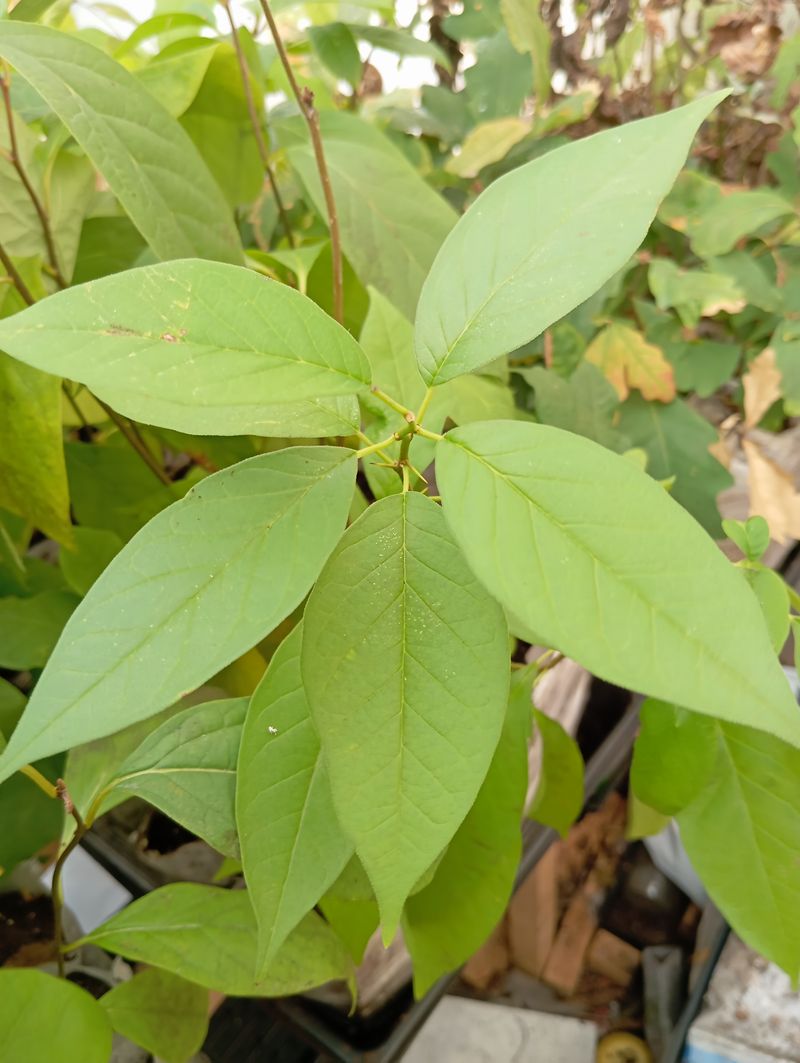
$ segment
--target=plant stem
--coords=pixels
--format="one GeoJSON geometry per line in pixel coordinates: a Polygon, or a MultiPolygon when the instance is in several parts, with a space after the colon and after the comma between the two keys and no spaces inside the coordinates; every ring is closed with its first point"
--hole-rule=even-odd
{"type": "Polygon", "coordinates": [[[283,229],[290,247],[295,248],[295,240],[284,203],[280,194],[276,179],[269,160],[269,154],[253,96],[248,64],[241,45],[229,0],[223,0],[223,4],[231,29],[231,37],[237,60],[250,122],[259,155],[276,204],[283,229]]]}
{"type": "Polygon", "coordinates": [[[18,292],[25,303],[30,307],[36,301],[2,245],[0,243],[0,261],[18,292]]]}
{"type": "Polygon", "coordinates": [[[418,419],[414,413],[377,387],[373,385],[370,390],[373,395],[396,412],[408,420],[410,418],[415,420],[418,419]]]}
{"type": "Polygon", "coordinates": [[[63,920],[63,892],[61,882],[64,865],[72,851],[77,847],[87,830],[85,823],[75,807],[64,783],[63,779],[58,779],[55,788],[57,796],[61,799],[68,814],[74,818],[76,826],[73,836],[61,852],[54,866],[51,889],[54,919],[54,935],[57,952],[58,975],[63,978],[65,974],[64,959],[63,920]]]}
{"type": "Polygon", "coordinates": [[[333,294],[334,317],[340,324],[344,321],[343,302],[343,276],[340,231],[337,211],[322,141],[318,113],[313,104],[313,93],[307,88],[301,88],[296,79],[271,9],[267,0],[259,0],[290,87],[308,127],[327,210],[332,252],[333,294]]]}
{"type": "Polygon", "coordinates": [[[67,287],[67,283],[60,269],[52,231],[47,213],[26,172],[19,154],[10,95],[10,74],[7,66],[2,63],[2,72],[0,72],[0,91],[2,95],[9,135],[10,151],[9,159],[26,191],[38,217],[41,226],[50,264],[54,278],[62,289],[67,287]]]}
{"type": "Polygon", "coordinates": [[[418,422],[422,421],[428,408],[434,393],[434,389],[430,386],[426,392],[419,407],[416,417],[418,422]]]}
{"type": "Polygon", "coordinates": [[[21,774],[25,775],[28,778],[41,790],[49,797],[54,798],[59,796],[56,786],[52,784],[35,768],[31,765],[26,765],[19,769],[21,774]]]}
{"type": "Polygon", "coordinates": [[[415,432],[424,438],[437,442],[445,438],[442,434],[436,433],[425,429],[418,425],[415,432]]]}
{"type": "Polygon", "coordinates": [[[120,416],[104,402],[95,396],[95,400],[105,411],[127,441],[147,465],[162,484],[170,486],[172,482],[156,460],[133,424],[120,416]]]}
{"type": "Polygon", "coordinates": [[[85,417],[68,387],[66,381],[62,380],[62,390],[67,400],[81,424],[82,428],[87,429],[91,427],[85,417]]]}

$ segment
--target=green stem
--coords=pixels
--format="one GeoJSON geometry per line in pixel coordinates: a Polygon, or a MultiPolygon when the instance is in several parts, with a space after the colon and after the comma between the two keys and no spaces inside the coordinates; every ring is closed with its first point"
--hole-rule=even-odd
{"type": "Polygon", "coordinates": [[[57,788],[52,784],[35,768],[31,765],[25,765],[18,770],[28,778],[41,790],[50,798],[56,798],[59,796],[57,788]]]}
{"type": "Polygon", "coordinates": [[[78,845],[88,829],[73,803],[63,779],[58,779],[55,788],[57,796],[61,799],[68,814],[74,818],[76,826],[73,836],[61,852],[54,867],[51,889],[54,919],[54,935],[57,953],[58,977],[65,977],[64,953],[65,949],[63,926],[63,897],[62,878],[64,865],[70,854],[78,845]]]}

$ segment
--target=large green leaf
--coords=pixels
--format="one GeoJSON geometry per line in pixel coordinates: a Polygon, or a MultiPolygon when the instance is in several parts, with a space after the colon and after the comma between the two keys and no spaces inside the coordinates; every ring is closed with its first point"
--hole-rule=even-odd
{"type": "Polygon", "coordinates": [[[721,521],[717,503],[718,494],[733,484],[732,476],[708,449],[719,439],[717,433],[710,423],[687,404],[679,399],[667,404],[647,401],[632,394],[622,407],[619,427],[631,440],[632,445],[643,448],[648,454],[647,471],[658,480],[676,477],[671,493],[713,537],[721,537],[721,521]]]}
{"type": "Polygon", "coordinates": [[[512,686],[504,726],[488,772],[473,805],[449,845],[429,884],[407,900],[403,921],[403,934],[413,960],[415,996],[421,997],[439,976],[455,969],[482,945],[502,916],[511,893],[523,845],[520,827],[528,780],[527,740],[531,718],[531,669],[512,677],[512,686]]]}
{"type": "Polygon", "coordinates": [[[111,1055],[112,1027],[104,1011],[88,992],[69,981],[32,969],[0,970],[0,1051],[9,1062],[20,1060],[36,1063],[107,1063],[111,1055]]]}
{"type": "Polygon", "coordinates": [[[529,639],[557,648],[609,681],[728,720],[751,723],[800,745],[800,714],[772,649],[753,593],[711,540],[663,488],[628,461],[587,440],[551,427],[513,422],[486,422],[452,430],[437,447],[437,477],[447,520],[475,572],[522,626],[529,639]]]}
{"type": "Polygon", "coordinates": [[[66,623],[78,604],[78,598],[70,592],[57,590],[48,590],[26,598],[10,597],[0,598],[0,667],[16,670],[24,670],[44,667],[66,623]]]}
{"type": "Polygon", "coordinates": [[[353,852],[353,845],[343,835],[334,813],[327,771],[321,756],[319,739],[312,723],[300,672],[301,626],[296,627],[278,649],[253,696],[243,731],[237,778],[236,803],[244,872],[259,928],[258,971],[266,969],[288,934],[339,876],[353,852]]]}
{"type": "Polygon", "coordinates": [[[342,448],[298,447],[255,457],[207,478],[180,500],[152,520],[113,560],[73,615],[0,762],[0,780],[27,761],[111,733],[154,714],[194,688],[264,637],[302,601],[343,529],[351,500],[356,462],[354,452],[342,448]]]}
{"type": "Polygon", "coordinates": [[[134,269],[61,292],[0,323],[0,345],[10,354],[35,367],[84,383],[97,395],[122,412],[146,423],[202,434],[293,434],[292,420],[321,398],[349,397],[369,383],[369,364],[355,340],[311,301],[293,289],[241,268],[196,259],[134,269]]]}
{"type": "Polygon", "coordinates": [[[718,92],[680,109],[568,144],[512,171],[492,184],[463,217],[442,246],[421,293],[416,322],[416,349],[422,373],[428,383],[440,383],[518,348],[584,301],[627,262],[646,234],[658,206],[677,175],[699,124],[722,97],[718,92]]]}
{"type": "Polygon", "coordinates": [[[285,941],[263,978],[255,979],[257,929],[249,895],[245,890],[230,890],[190,883],[177,883],[160,888],[139,899],[83,938],[127,958],[155,965],[207,988],[235,996],[281,996],[301,992],[331,979],[348,977],[351,965],[342,945],[319,916],[310,912],[285,941]]]}
{"type": "Polygon", "coordinates": [[[46,27],[6,21],[0,24],[0,53],[47,102],[94,163],[156,255],[162,259],[197,256],[231,262],[241,262],[241,246],[227,205],[187,134],[134,77],[110,57],[78,37],[46,27]]]}
{"type": "Polygon", "coordinates": [[[703,213],[691,230],[692,249],[702,258],[724,254],[732,250],[740,239],[795,211],[792,202],[770,189],[736,191],[721,197],[703,213]]]}
{"type": "Polygon", "coordinates": [[[581,435],[618,452],[629,448],[629,442],[613,423],[619,404],[617,392],[597,367],[583,361],[567,379],[554,370],[537,367],[519,372],[535,390],[535,407],[538,418],[544,423],[581,435]]]}
{"type": "Polygon", "coordinates": [[[172,973],[154,968],[138,971],[130,980],[119,984],[101,998],[101,1003],[115,1031],[151,1052],[166,1063],[185,1063],[201,1049],[208,1026],[208,991],[172,973]]]}
{"type": "Polygon", "coordinates": [[[784,968],[795,981],[800,974],[800,926],[796,917],[800,900],[800,752],[775,737],[753,728],[715,721],[701,725],[692,715],[669,705],[658,704],[643,717],[634,763],[634,784],[641,795],[643,769],[648,763],[659,776],[657,782],[648,777],[645,791],[676,812],[682,840],[692,863],[713,899],[738,934],[755,949],[784,968]]]}
{"type": "Polygon", "coordinates": [[[108,785],[108,789],[142,797],[225,855],[239,856],[234,809],[237,758],[248,698],[235,699],[209,702],[173,715],[152,732],[122,764],[108,785]]]}
{"type": "MultiPolygon", "coordinates": [[[[455,212],[425,182],[399,150],[373,126],[354,116],[325,112],[320,115],[326,156],[337,207],[344,251],[362,282],[374,286],[406,315],[412,318],[423,282],[440,245],[456,220],[455,212]]],[[[316,165],[310,145],[302,141],[289,148],[289,155],[322,217],[327,217],[316,165]]]]}
{"type": "Polygon", "coordinates": [[[470,572],[435,503],[414,492],[379,500],[351,526],[327,563],[309,599],[304,618],[302,675],[328,769],[337,817],[351,839],[372,883],[381,911],[384,937],[391,939],[408,893],[448,842],[471,805],[487,771],[501,729],[508,687],[507,636],[501,611],[470,572]]]}

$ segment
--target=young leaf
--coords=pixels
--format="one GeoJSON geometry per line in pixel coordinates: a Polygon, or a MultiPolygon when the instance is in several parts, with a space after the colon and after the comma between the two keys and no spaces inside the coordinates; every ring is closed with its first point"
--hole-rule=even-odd
{"type": "Polygon", "coordinates": [[[564,838],[580,813],[584,802],[584,768],[583,759],[576,742],[557,721],[538,710],[533,711],[542,746],[541,768],[536,792],[528,812],[530,818],[552,827],[564,838]]]}
{"type": "Polygon", "coordinates": [[[422,288],[416,322],[416,351],[423,376],[430,385],[475,369],[521,346],[584,301],[625,264],[645,236],[659,203],[675,179],[699,124],[724,95],[719,92],[674,111],[575,141],[516,169],[491,184],[447,237],[422,288]]]}
{"type": "Polygon", "coordinates": [[[655,699],[646,699],[640,709],[641,727],[635,743],[630,778],[633,791],[645,804],[664,814],[673,815],[689,805],[708,782],[713,770],[716,756],[715,722],[709,718],[655,699]]]}
{"type": "Polygon", "coordinates": [[[138,972],[128,981],[120,983],[99,999],[115,1031],[168,1063],[185,1063],[202,1048],[208,1026],[208,991],[172,973],[156,968],[148,968],[138,972]]]}
{"type": "Polygon", "coordinates": [[[57,1060],[61,1063],[107,1063],[111,1054],[112,1028],[104,1011],[88,992],[69,981],[34,969],[0,969],[0,1044],[7,1061],[25,1060],[35,1063],[57,1060]]]}
{"type": "Polygon", "coordinates": [[[473,805],[444,853],[431,882],[407,900],[403,921],[403,934],[413,960],[415,994],[419,999],[441,975],[455,969],[482,945],[502,916],[510,896],[522,849],[521,822],[528,779],[527,739],[531,720],[531,670],[512,676],[512,686],[503,729],[488,772],[473,805]]]}
{"type": "Polygon", "coordinates": [[[790,616],[789,592],[784,581],[778,573],[764,566],[740,569],[758,600],[774,651],[777,655],[783,647],[789,634],[790,616]]]}
{"type": "Polygon", "coordinates": [[[255,979],[257,930],[248,892],[190,883],[176,883],[158,889],[137,900],[82,939],[132,959],[160,967],[204,987],[235,996],[282,996],[301,992],[335,978],[347,978],[352,967],[341,943],[318,915],[310,912],[287,938],[263,978],[255,979]]]}
{"type": "Polygon", "coordinates": [[[362,72],[362,63],[354,36],[349,27],[340,22],[334,22],[321,26],[310,26],[308,32],[311,43],[320,60],[336,78],[346,81],[355,89],[360,84],[362,72]]]}
{"type": "Polygon", "coordinates": [[[226,856],[239,856],[234,807],[237,757],[248,698],[236,698],[209,702],[172,715],[145,739],[127,758],[107,785],[107,789],[142,797],[226,856]]]}
{"type": "Polygon", "coordinates": [[[67,545],[72,543],[69,510],[69,498],[61,428],[61,386],[57,378],[38,371],[0,353],[0,409],[4,410],[0,423],[0,505],[27,518],[45,534],[67,545]]]}
{"type": "Polygon", "coordinates": [[[312,723],[300,672],[301,626],[297,625],[278,648],[265,675],[252,697],[243,732],[238,767],[236,806],[244,871],[259,929],[257,974],[268,968],[273,956],[291,931],[340,874],[353,852],[353,845],[344,837],[334,814],[327,771],[321,756],[319,739],[312,723]]]}
{"type": "Polygon", "coordinates": [[[406,493],[379,500],[350,527],[326,565],[305,608],[301,672],[327,764],[338,820],[353,842],[374,889],[381,912],[384,940],[391,940],[408,893],[451,838],[472,803],[486,773],[502,726],[508,685],[507,638],[501,610],[472,575],[448,531],[440,507],[417,493],[406,493]]]}
{"type": "Polygon", "coordinates": [[[178,124],[129,72],[97,48],[78,37],[43,26],[3,21],[0,25],[0,54],[48,103],[105,178],[109,186],[157,256],[164,259],[196,256],[236,263],[242,260],[241,246],[229,208],[188,136],[178,124]]]}
{"type": "Polygon", "coordinates": [[[106,735],[152,715],[197,686],[265,636],[302,601],[344,528],[352,494],[356,463],[354,452],[342,448],[298,447],[252,458],[205,479],[181,500],[158,515],[112,561],[73,615],[0,762],[0,780],[29,760],[106,735]]]}
{"type": "Polygon", "coordinates": [[[793,203],[769,188],[755,190],[737,191],[721,197],[702,214],[692,229],[691,238],[692,249],[700,258],[722,255],[732,250],[740,239],[785,216],[794,213],[793,203]]]}
{"type": "Polygon", "coordinates": [[[717,432],[709,422],[684,401],[678,400],[668,404],[650,403],[633,394],[621,408],[619,427],[633,445],[644,449],[648,457],[647,472],[658,481],[676,477],[670,493],[712,536],[719,537],[721,528],[717,499],[719,493],[733,484],[732,476],[710,451],[709,447],[718,440],[717,432]]]}
{"type": "Polygon", "coordinates": [[[759,561],[769,546],[770,539],[769,526],[762,516],[751,516],[747,521],[728,519],[722,521],[722,527],[725,534],[741,551],[749,561],[755,562],[759,561]]]}
{"type": "Polygon", "coordinates": [[[474,571],[533,639],[557,648],[605,679],[724,719],[754,724],[800,745],[800,715],[770,645],[756,603],[738,573],[693,520],[659,485],[628,461],[584,439],[547,426],[509,422],[486,422],[450,431],[437,448],[437,477],[447,521],[474,571]]]}
{"type": "Polygon", "coordinates": [[[759,729],[715,722],[714,765],[708,784],[677,817],[683,843],[693,865],[714,901],[735,930],[751,947],[782,967],[794,981],[800,976],[800,927],[796,916],[800,902],[800,877],[796,871],[800,846],[800,751],[759,729]]]}
{"type": "Polygon", "coordinates": [[[355,340],[312,302],[297,291],[245,269],[219,263],[188,260],[135,269],[61,292],[0,323],[0,345],[11,355],[39,368],[85,384],[100,398],[127,415],[146,423],[201,434],[282,434],[293,418],[314,400],[352,395],[369,384],[369,364],[355,340]]]}

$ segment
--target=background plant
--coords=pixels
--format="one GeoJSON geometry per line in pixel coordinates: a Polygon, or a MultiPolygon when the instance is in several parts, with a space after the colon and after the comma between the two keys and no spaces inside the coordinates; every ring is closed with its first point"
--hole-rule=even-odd
{"type": "MultiPolygon", "coordinates": [[[[88,1010],[78,1038],[106,1052],[108,1023],[166,1057],[187,1058],[203,1034],[196,985],[241,995],[291,993],[350,973],[378,920],[388,941],[400,921],[414,961],[417,992],[467,957],[490,932],[507,902],[518,858],[534,666],[510,669],[508,634],[571,654],[600,676],[663,699],[646,706],[632,782],[639,798],[678,822],[710,893],[744,937],[796,974],[797,712],[773,656],[785,641],[794,597],[761,562],[767,534],[759,523],[726,528],[745,556],[737,572],[697,527],[722,535],[716,497],[731,482],[724,461],[749,459],[751,500],[777,538],[796,536],[800,502],[771,448],[797,409],[797,39],[783,12],[579,7],[574,35],[555,7],[506,4],[420,12],[402,29],[386,9],[341,9],[338,21],[319,23],[313,7],[279,11],[282,34],[266,34],[272,11],[163,10],[121,36],[75,26],[78,9],[21,2],[0,25],[3,86],[0,234],[3,267],[0,630],[0,729],[11,741],[2,759],[3,867],[9,869],[65,831],[63,857],[100,813],[138,793],[244,867],[248,893],[180,883],[153,892],[90,936],[111,950],[156,965],[88,1010]],[[413,93],[382,93],[370,48],[436,60],[440,82],[413,93]],[[154,978],[175,979],[187,1024],[179,1046],[162,1046],[147,1007],[164,989],[154,978]],[[188,708],[179,698],[211,678],[231,699],[188,708]],[[687,108],[614,132],[616,124],[693,100],[687,108]],[[716,102],[689,168],[678,174],[696,130],[716,102]],[[731,97],[701,95],[718,83],[732,83],[731,97]],[[266,92],[285,98],[264,112],[266,92]]],[[[540,792],[533,814],[564,829],[580,808],[581,774],[567,740],[540,719],[551,798],[540,792]]],[[[30,1025],[43,1032],[38,1002],[72,1008],[60,982],[3,971],[7,1016],[35,1000],[30,1025]]]]}

